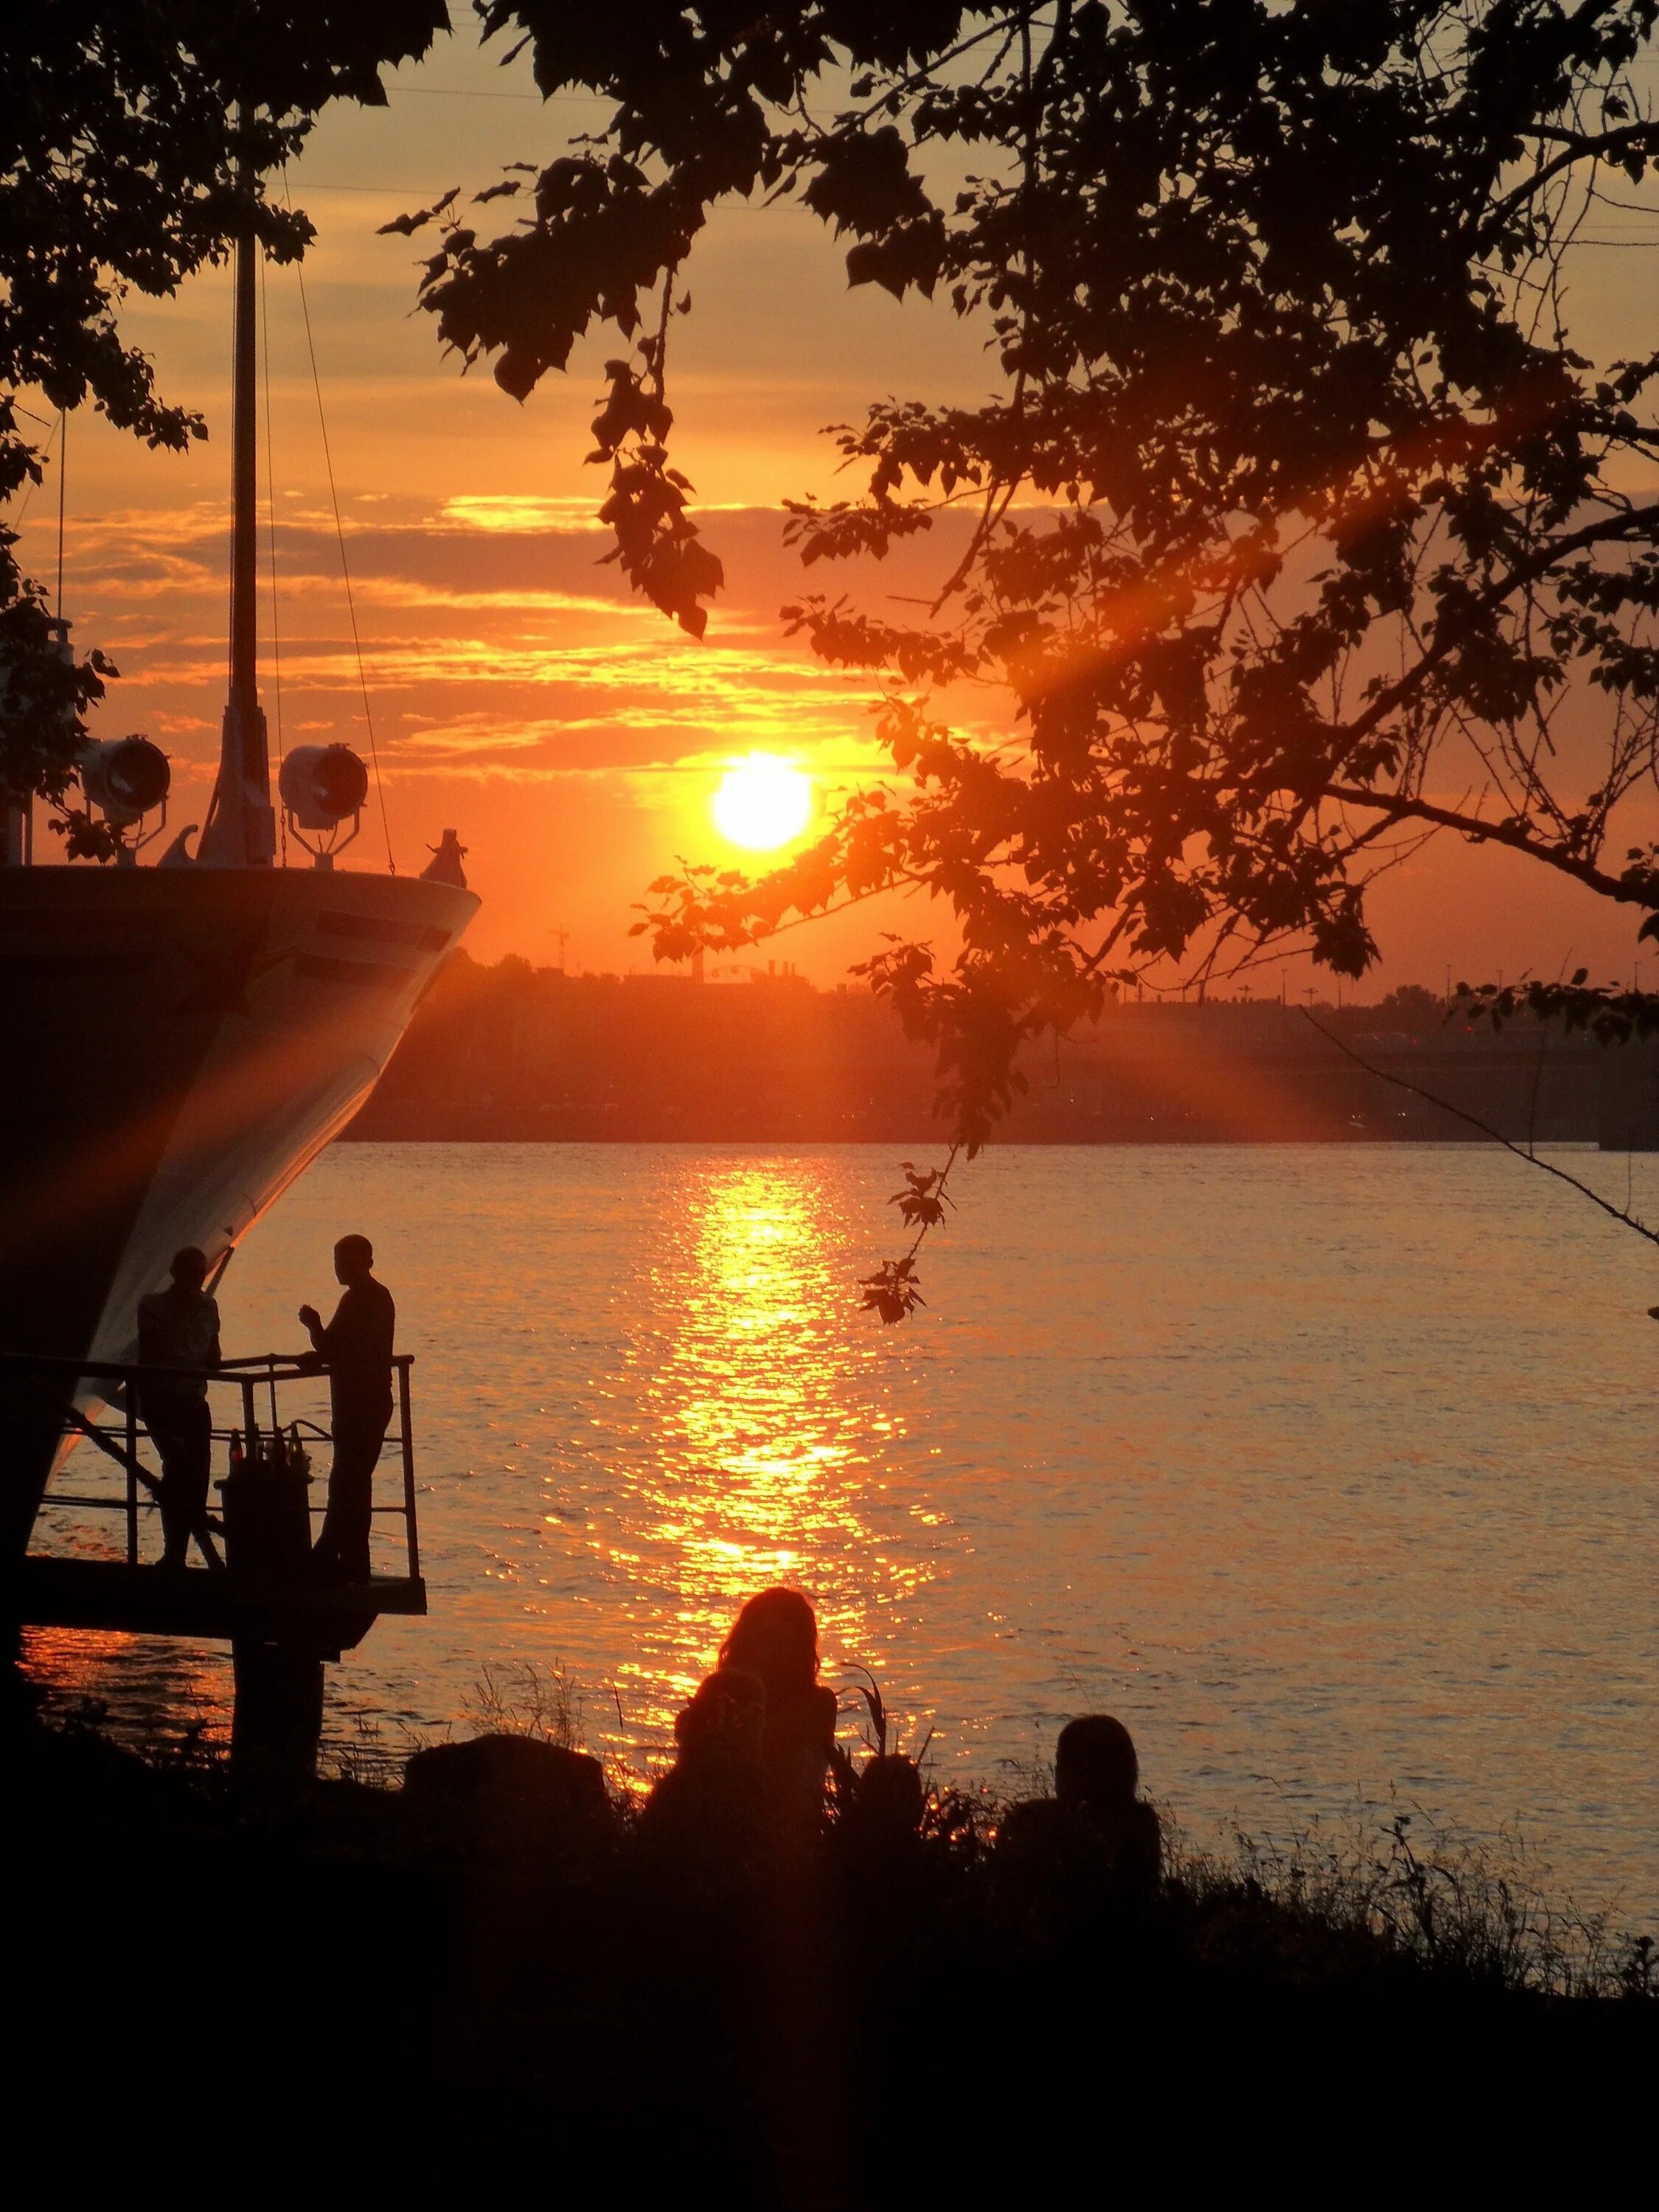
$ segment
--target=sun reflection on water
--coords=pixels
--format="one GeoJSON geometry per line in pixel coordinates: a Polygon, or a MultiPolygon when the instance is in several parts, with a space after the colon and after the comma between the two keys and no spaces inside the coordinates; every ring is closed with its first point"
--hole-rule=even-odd
{"type": "Polygon", "coordinates": [[[659,1586],[662,1611],[629,1672],[641,1687],[683,1696],[713,1662],[720,1639],[743,1599],[774,1582],[797,1584],[814,1598],[830,1652],[861,1650],[870,1604],[925,1577],[912,1565],[898,1570],[868,1521],[867,1492],[885,1450],[902,1431],[881,1395],[878,1365],[848,1326],[847,1234],[834,1188],[811,1160],[725,1161],[689,1161],[684,1208],[650,1285],[653,1325],[636,1338],[629,1363],[635,1370],[641,1446],[611,1553],[612,1566],[659,1586]]]}
{"type": "Polygon", "coordinates": [[[48,1692],[47,1711],[55,1719],[92,1717],[118,1741],[133,1747],[173,1751],[228,1745],[231,1714],[216,1652],[175,1639],[129,1634],[122,1632],[33,1627],[23,1631],[19,1654],[23,1673],[48,1692]],[[120,1695],[112,1706],[111,1692],[118,1686],[120,1695]]]}

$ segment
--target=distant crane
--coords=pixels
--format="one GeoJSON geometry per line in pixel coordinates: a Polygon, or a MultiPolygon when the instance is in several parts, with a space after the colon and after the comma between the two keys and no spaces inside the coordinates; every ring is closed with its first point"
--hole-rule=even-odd
{"type": "Polygon", "coordinates": [[[566,948],[570,933],[566,928],[559,927],[550,930],[548,933],[553,936],[557,941],[559,951],[558,972],[564,973],[566,963],[566,948]]]}

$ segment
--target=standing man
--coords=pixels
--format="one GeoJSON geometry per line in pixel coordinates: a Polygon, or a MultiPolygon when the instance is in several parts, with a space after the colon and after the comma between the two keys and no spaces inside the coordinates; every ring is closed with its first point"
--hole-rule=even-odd
{"type": "Polygon", "coordinates": [[[327,1580],[359,1583],[369,1580],[373,1478],[392,1411],[392,1368],[396,1310],[391,1293],[373,1276],[374,1250],[367,1237],[348,1234],[334,1246],[334,1268],[343,1291],[332,1320],[325,1326],[315,1307],[303,1305],[297,1316],[331,1374],[333,1451],[325,1523],[312,1555],[315,1568],[327,1580]]]}
{"type": "MultiPolygon", "coordinates": [[[[146,1378],[139,1393],[139,1409],[161,1461],[161,1510],[164,1543],[161,1567],[169,1571],[183,1570],[192,1535],[211,1569],[223,1565],[210,1533],[207,1510],[211,1453],[211,1419],[205,1379],[185,1375],[171,1379],[156,1376],[146,1378]]],[[[141,1297],[137,1310],[139,1364],[152,1370],[215,1368],[221,1364],[220,1320],[216,1302],[204,1290],[209,1262],[199,1248],[185,1247],[174,1254],[168,1289],[141,1297]]]]}

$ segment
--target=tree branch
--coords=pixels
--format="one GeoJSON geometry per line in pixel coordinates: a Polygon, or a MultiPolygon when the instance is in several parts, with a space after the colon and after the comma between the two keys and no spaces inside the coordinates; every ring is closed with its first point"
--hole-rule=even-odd
{"type": "Polygon", "coordinates": [[[1323,794],[1340,803],[1380,809],[1392,820],[1414,819],[1455,831],[1475,841],[1498,843],[1553,867],[1603,896],[1620,902],[1653,908],[1659,895],[1651,884],[1645,889],[1597,867],[1595,864],[1539,842],[1526,828],[1512,822],[1494,822],[1405,795],[1331,783],[1323,794]]]}
{"type": "Polygon", "coordinates": [[[1628,1211],[1617,1207],[1576,1176],[1517,1146],[1480,1119],[1407,1079],[1371,1065],[1305,1009],[1302,1010],[1304,1018],[1343,1054],[1369,1074],[1419,1097],[1474,1128],[1523,1162],[1553,1176],[1590,1199],[1601,1210],[1655,1244],[1659,1244],[1659,1233],[1628,1211]]]}
{"type": "MultiPolygon", "coordinates": [[[[1498,607],[1515,592],[1541,579],[1564,556],[1603,542],[1616,541],[1648,530],[1659,532],[1659,501],[1584,526],[1579,530],[1550,540],[1529,560],[1520,563],[1473,598],[1473,606],[1482,611],[1498,607]]],[[[1334,734],[1352,742],[1370,734],[1395,708],[1411,697],[1434,669],[1449,656],[1461,639],[1459,630],[1446,631],[1443,615],[1434,642],[1410,671],[1379,692],[1364,713],[1334,734]]]]}
{"type": "Polygon", "coordinates": [[[1564,145],[1565,150],[1534,170],[1529,178],[1498,203],[1475,235],[1483,249],[1496,236],[1510,213],[1563,171],[1588,157],[1598,159],[1616,148],[1650,140],[1659,149],[1659,120],[1646,119],[1595,137],[1543,126],[1535,127],[1529,135],[1564,145]]]}

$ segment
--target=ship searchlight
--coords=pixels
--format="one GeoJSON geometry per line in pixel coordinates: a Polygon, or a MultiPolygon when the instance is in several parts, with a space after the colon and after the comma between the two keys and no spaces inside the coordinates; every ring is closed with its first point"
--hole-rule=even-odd
{"type": "Polygon", "coordinates": [[[77,763],[79,777],[89,805],[96,808],[118,836],[137,826],[145,816],[161,809],[161,819],[149,833],[130,842],[121,836],[118,859],[127,866],[135,863],[137,850],[159,831],[164,823],[172,771],[167,756],[149,738],[137,733],[120,738],[89,742],[82,749],[77,763]]]}
{"type": "Polygon", "coordinates": [[[349,746],[339,744],[299,747],[287,753],[280,771],[279,788],[291,830],[319,869],[331,869],[335,855],[359,833],[361,811],[368,794],[368,775],[362,759],[349,746]],[[327,843],[312,843],[306,832],[327,837],[327,843]],[[349,835],[338,835],[348,821],[350,824],[349,835]]]}

